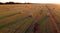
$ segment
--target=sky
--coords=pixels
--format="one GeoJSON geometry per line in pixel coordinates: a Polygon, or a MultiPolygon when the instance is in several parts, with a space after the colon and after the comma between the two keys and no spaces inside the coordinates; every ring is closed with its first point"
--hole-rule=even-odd
{"type": "Polygon", "coordinates": [[[33,3],[55,3],[60,4],[60,0],[0,0],[0,2],[9,2],[10,1],[17,2],[26,3],[24,2],[28,3],[26,2],[33,3]]]}

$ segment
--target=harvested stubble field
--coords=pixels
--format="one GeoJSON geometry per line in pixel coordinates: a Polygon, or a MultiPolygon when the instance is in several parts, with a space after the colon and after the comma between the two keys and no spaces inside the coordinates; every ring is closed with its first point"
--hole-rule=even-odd
{"type": "Polygon", "coordinates": [[[57,32],[55,33],[60,33],[60,28],[59,30],[60,26],[60,14],[59,16],[60,11],[58,6],[60,5],[54,4],[8,4],[6,5],[0,5],[0,33],[34,33],[35,30],[37,32],[35,33],[52,33],[50,32],[54,33],[57,32]],[[34,24],[39,24],[37,26],[34,24]],[[46,14],[49,13],[49,15],[46,14]],[[36,28],[36,30],[33,29],[36,28]],[[31,13],[31,17],[30,15],[31,13]],[[56,7],[56,5],[57,5],[57,6],[56,7]],[[34,26],[36,27],[33,27],[34,26]],[[38,30],[39,29],[41,30],[38,30]],[[34,30],[34,31],[33,32],[33,30],[34,30]],[[39,31],[40,31],[41,32],[39,32],[39,31]]]}

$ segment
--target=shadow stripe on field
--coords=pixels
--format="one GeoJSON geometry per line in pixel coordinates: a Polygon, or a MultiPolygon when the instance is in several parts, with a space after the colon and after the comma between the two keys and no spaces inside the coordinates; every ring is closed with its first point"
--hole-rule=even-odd
{"type": "Polygon", "coordinates": [[[26,17],[22,19],[17,19],[9,23],[4,24],[0,25],[0,29],[1,29],[7,26],[17,23],[18,21],[22,21],[26,19],[27,18],[29,17],[26,17]]]}
{"type": "Polygon", "coordinates": [[[0,17],[0,20],[11,16],[14,16],[21,13],[16,13],[14,14],[13,14],[5,16],[0,17]]]}

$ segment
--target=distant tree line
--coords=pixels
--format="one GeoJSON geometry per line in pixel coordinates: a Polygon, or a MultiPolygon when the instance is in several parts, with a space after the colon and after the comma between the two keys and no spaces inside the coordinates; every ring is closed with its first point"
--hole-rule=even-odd
{"type": "Polygon", "coordinates": [[[6,2],[4,3],[0,2],[0,4],[32,4],[30,3],[20,3],[10,2],[6,2]]]}

